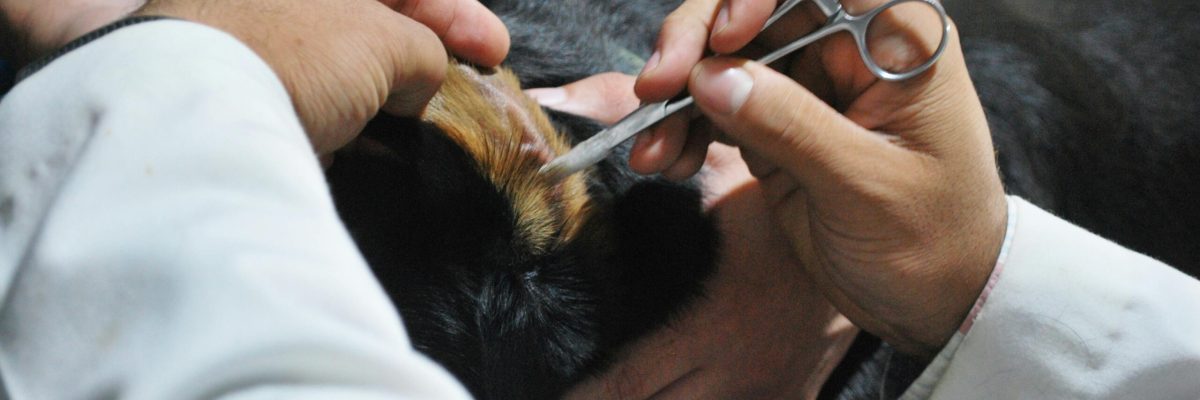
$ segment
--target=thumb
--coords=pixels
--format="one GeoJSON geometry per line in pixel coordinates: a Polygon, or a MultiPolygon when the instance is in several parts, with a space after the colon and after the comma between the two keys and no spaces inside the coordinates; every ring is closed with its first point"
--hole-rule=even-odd
{"type": "Polygon", "coordinates": [[[383,63],[378,71],[383,74],[378,82],[385,82],[387,95],[383,109],[390,114],[402,116],[417,116],[438,90],[445,77],[449,56],[436,34],[426,26],[407,17],[382,7],[377,15],[389,17],[377,26],[385,40],[375,40],[384,56],[375,58],[383,63]]]}
{"type": "Polygon", "coordinates": [[[852,177],[860,177],[874,169],[883,160],[899,156],[900,152],[881,135],[858,126],[810,92],[786,76],[755,62],[730,58],[714,58],[702,62],[692,71],[689,88],[702,112],[735,144],[760,156],[765,161],[781,169],[813,189],[832,182],[843,182],[852,177]]]}

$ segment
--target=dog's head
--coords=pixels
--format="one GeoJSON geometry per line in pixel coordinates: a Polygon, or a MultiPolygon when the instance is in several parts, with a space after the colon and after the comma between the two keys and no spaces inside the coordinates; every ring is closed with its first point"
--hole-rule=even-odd
{"type": "Polygon", "coordinates": [[[555,182],[536,173],[544,163],[570,149],[571,142],[594,132],[599,126],[563,116],[553,122],[535,102],[524,96],[514,75],[503,70],[482,72],[472,67],[452,64],[442,88],[419,119],[379,116],[355,143],[339,154],[327,173],[338,209],[371,267],[399,309],[415,346],[455,374],[479,398],[553,398],[596,369],[621,345],[663,322],[697,292],[715,257],[715,233],[699,208],[699,193],[692,187],[629,174],[620,153],[588,172],[555,182]]]}

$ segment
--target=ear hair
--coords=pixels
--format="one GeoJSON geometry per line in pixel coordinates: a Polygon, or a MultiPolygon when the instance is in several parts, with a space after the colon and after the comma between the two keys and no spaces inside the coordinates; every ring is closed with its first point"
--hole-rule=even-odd
{"type": "Polygon", "coordinates": [[[473,158],[481,175],[486,177],[512,202],[517,233],[525,240],[533,254],[540,254],[571,241],[591,214],[585,177],[576,175],[556,184],[538,174],[538,169],[552,158],[569,150],[570,146],[566,138],[555,129],[539,105],[523,93],[515,75],[503,68],[481,72],[473,67],[452,61],[441,90],[431,101],[422,118],[436,126],[473,158]]]}

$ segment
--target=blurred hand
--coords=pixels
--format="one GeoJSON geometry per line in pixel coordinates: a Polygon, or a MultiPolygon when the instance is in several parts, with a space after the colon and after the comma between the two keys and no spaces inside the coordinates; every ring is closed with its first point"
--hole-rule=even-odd
{"type": "MultiPolygon", "coordinates": [[[[813,398],[841,358],[858,331],[821,296],[793,255],[781,230],[769,228],[771,217],[758,185],[733,147],[713,144],[701,183],[706,194],[706,208],[715,216],[722,236],[721,263],[712,279],[706,285],[706,296],[669,326],[638,341],[603,375],[589,380],[573,390],[568,399],[629,398],[698,399],[813,398]]],[[[594,76],[556,89],[534,89],[527,92],[546,105],[611,124],[638,106],[632,92],[633,77],[612,73],[594,76]]]]}

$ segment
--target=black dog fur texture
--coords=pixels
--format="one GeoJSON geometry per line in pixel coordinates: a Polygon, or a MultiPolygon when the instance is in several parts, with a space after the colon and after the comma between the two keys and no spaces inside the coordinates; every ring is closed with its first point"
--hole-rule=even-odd
{"type": "MultiPolygon", "coordinates": [[[[468,156],[431,126],[417,121],[381,116],[364,133],[391,148],[389,155],[343,154],[328,172],[337,205],[360,248],[399,309],[415,345],[451,371],[480,399],[555,399],[577,381],[601,370],[623,345],[664,324],[702,290],[703,280],[715,268],[717,235],[700,208],[697,188],[631,174],[624,161],[627,147],[601,164],[589,188],[619,232],[607,243],[587,243],[533,261],[510,252],[511,204],[474,170],[468,156]]],[[[949,0],[946,5],[960,30],[964,50],[992,129],[999,165],[1007,190],[1101,235],[1165,261],[1196,277],[1200,270],[1200,207],[1195,207],[1200,163],[1200,76],[1196,73],[1200,55],[1200,7],[1189,1],[1108,0],[1040,2],[1032,0],[979,1],[949,0]]],[[[659,24],[678,1],[496,0],[483,2],[507,23],[514,43],[507,64],[527,87],[557,86],[606,70],[635,74],[652,49],[659,24]]],[[[924,367],[864,333],[821,394],[822,399],[896,398],[924,367]]],[[[595,123],[553,112],[551,117],[574,142],[599,130],[595,123]]]]}
{"type": "MultiPolygon", "coordinates": [[[[632,174],[627,165],[628,143],[598,166],[587,188],[600,217],[612,225],[612,232],[597,239],[576,240],[573,245],[539,257],[521,253],[513,235],[513,204],[479,173],[472,159],[434,126],[417,120],[380,116],[363,133],[387,147],[390,152],[344,152],[327,173],[339,212],[372,268],[399,309],[414,345],[453,373],[478,399],[553,399],[590,374],[600,371],[623,345],[664,324],[702,291],[701,284],[715,269],[717,240],[714,224],[701,210],[700,193],[693,183],[682,184],[632,174]]],[[[592,15],[625,16],[628,25],[650,27],[655,17],[615,3],[567,2],[496,2],[488,4],[508,22],[514,40],[509,66],[519,72],[525,86],[562,84],[579,77],[614,69],[629,71],[649,49],[645,39],[655,32],[626,32],[639,47],[632,49],[610,33],[567,30],[546,20],[602,28],[592,15]],[[522,23],[522,18],[535,18],[540,24],[522,23]]],[[[550,113],[558,129],[577,143],[602,128],[593,122],[565,114],[550,113]]],[[[671,8],[664,4],[658,18],[671,8]]]]}

